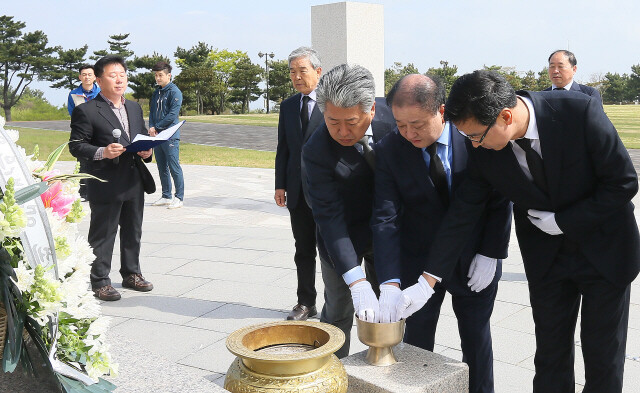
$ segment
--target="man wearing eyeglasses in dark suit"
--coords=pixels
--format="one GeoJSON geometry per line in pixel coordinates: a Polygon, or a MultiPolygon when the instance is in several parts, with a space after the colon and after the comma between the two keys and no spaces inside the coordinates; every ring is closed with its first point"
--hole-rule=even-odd
{"type": "Polygon", "coordinates": [[[581,347],[584,359],[585,381],[583,393],[620,393],[622,389],[630,300],[630,284],[640,271],[640,239],[631,201],[638,189],[637,175],[628,153],[598,99],[573,91],[515,92],[505,78],[494,72],[482,70],[461,76],[453,85],[444,113],[470,140],[473,147],[468,163],[469,179],[458,191],[456,209],[451,209],[429,255],[428,266],[434,274],[446,275],[453,269],[459,246],[471,232],[491,192],[495,189],[513,202],[515,227],[527,277],[536,336],[535,373],[533,388],[534,393],[562,393],[575,391],[574,358],[576,317],[581,314],[581,347]]]}

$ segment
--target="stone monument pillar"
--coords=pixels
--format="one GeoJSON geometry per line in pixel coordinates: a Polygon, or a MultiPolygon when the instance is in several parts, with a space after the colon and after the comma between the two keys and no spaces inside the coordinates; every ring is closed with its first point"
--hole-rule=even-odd
{"type": "Polygon", "coordinates": [[[384,97],[384,30],[383,5],[349,1],[315,6],[311,6],[311,24],[312,46],[319,54],[321,58],[324,72],[328,72],[331,68],[343,63],[358,64],[370,70],[375,78],[376,92],[377,97],[384,97]]]}

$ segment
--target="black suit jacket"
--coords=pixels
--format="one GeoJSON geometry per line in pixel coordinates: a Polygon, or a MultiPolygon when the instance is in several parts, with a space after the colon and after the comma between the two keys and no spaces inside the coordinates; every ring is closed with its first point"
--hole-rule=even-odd
{"type": "MultiPolygon", "coordinates": [[[[341,274],[359,265],[359,257],[372,250],[372,235],[370,223],[373,203],[374,172],[354,146],[342,146],[331,137],[327,128],[324,124],[317,129],[303,148],[303,158],[306,174],[310,203],[320,236],[337,272],[341,274]]],[[[386,105],[376,105],[376,114],[372,123],[373,138],[375,143],[392,130],[388,121],[379,121],[380,116],[390,117],[391,111],[386,105]]]]}
{"type": "Polygon", "coordinates": [[[520,95],[529,97],[533,103],[549,192],[547,196],[526,178],[515,157],[510,142],[503,150],[495,151],[482,148],[474,149],[470,155],[470,179],[458,191],[459,207],[448,212],[452,215],[446,219],[447,228],[439,238],[440,243],[431,251],[429,264],[434,268],[434,274],[443,274],[453,266],[447,266],[455,253],[451,248],[468,234],[493,187],[514,203],[514,216],[517,235],[528,279],[532,282],[542,280],[564,243],[572,245],[610,282],[624,287],[636,277],[640,268],[640,244],[637,224],[633,213],[634,207],[631,200],[638,190],[637,175],[630,158],[614,127],[603,111],[600,101],[584,94],[569,92],[536,92],[520,91],[520,95]],[[527,219],[527,209],[534,209],[555,212],[556,221],[564,235],[551,236],[541,231],[527,219]]]}
{"type": "MultiPolygon", "coordinates": [[[[404,287],[414,284],[424,270],[429,251],[442,223],[448,209],[444,206],[429,175],[429,171],[423,157],[423,152],[401,136],[397,128],[376,146],[375,200],[373,219],[373,241],[377,275],[380,282],[399,277],[404,287]]],[[[448,289],[463,294],[469,294],[467,272],[476,253],[498,259],[506,259],[511,225],[511,205],[509,201],[494,192],[470,236],[466,237],[453,277],[443,277],[443,283],[448,289]]],[[[455,192],[467,176],[467,149],[464,138],[451,123],[451,203],[454,199],[455,192]]]]}
{"type": "Polygon", "coordinates": [[[280,111],[278,127],[278,141],[275,162],[275,189],[286,189],[287,207],[291,209],[295,208],[299,200],[303,198],[300,193],[302,183],[301,176],[301,157],[302,147],[309,138],[315,129],[324,124],[324,118],[316,103],[310,117],[308,126],[305,135],[302,134],[302,127],[300,114],[301,110],[300,105],[302,93],[298,93],[282,102],[280,106],[280,111]]]}
{"type": "MultiPolygon", "coordinates": [[[[601,96],[598,90],[592,87],[580,84],[579,84],[574,81],[569,91],[574,91],[582,93],[587,95],[593,97],[597,98],[601,103],[602,101],[601,96]]],[[[549,87],[543,91],[551,91],[553,87],[549,87]]]]}
{"type": "MultiPolygon", "coordinates": [[[[94,156],[99,147],[106,146],[114,142],[111,130],[123,128],[110,106],[99,94],[95,99],[75,108],[72,115],[70,141],[69,148],[72,155],[77,158],[86,160],[88,164],[88,173],[108,182],[104,183],[91,179],[87,181],[88,200],[98,203],[108,203],[127,200],[140,195],[143,189],[142,177],[154,181],[141,158],[135,153],[126,152],[120,155],[117,166],[112,159],[94,160],[94,156]]],[[[137,134],[148,134],[144,121],[141,106],[134,101],[126,100],[125,105],[129,121],[130,139],[123,130],[119,142],[126,147],[137,134]]],[[[151,162],[151,157],[146,161],[151,162]]]]}

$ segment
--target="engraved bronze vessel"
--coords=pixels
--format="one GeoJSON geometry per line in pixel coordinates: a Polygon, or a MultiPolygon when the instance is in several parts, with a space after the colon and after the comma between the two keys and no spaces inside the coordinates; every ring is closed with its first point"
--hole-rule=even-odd
{"type": "Polygon", "coordinates": [[[305,321],[280,321],[249,326],[235,331],[226,340],[227,349],[237,357],[228,369],[223,387],[233,393],[347,393],[347,374],[342,364],[334,354],[345,342],[344,334],[340,329],[325,323],[305,321]]]}

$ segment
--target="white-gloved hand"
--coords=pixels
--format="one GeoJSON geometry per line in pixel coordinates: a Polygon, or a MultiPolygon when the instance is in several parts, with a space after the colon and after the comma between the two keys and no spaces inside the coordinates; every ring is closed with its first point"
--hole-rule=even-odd
{"type": "Polygon", "coordinates": [[[558,226],[555,219],[555,213],[553,212],[541,211],[532,209],[528,209],[528,218],[530,222],[544,232],[550,235],[558,235],[563,234],[562,230],[558,226]]]}
{"type": "Polygon", "coordinates": [[[486,257],[480,254],[476,254],[472,261],[468,274],[469,279],[468,285],[472,291],[479,292],[486,288],[493,280],[495,275],[497,264],[497,259],[486,257]]]}
{"type": "Polygon", "coordinates": [[[379,322],[379,305],[378,300],[369,282],[365,280],[363,280],[351,286],[350,288],[352,300],[357,317],[361,320],[369,322],[379,322]]]}
{"type": "Polygon", "coordinates": [[[402,314],[402,319],[406,319],[425,305],[434,292],[433,287],[432,289],[422,274],[419,278],[417,283],[403,290],[400,306],[400,310],[402,314]]]}
{"type": "Polygon", "coordinates": [[[396,322],[400,320],[402,316],[401,302],[402,296],[402,290],[397,286],[389,284],[380,284],[379,317],[379,323],[387,323],[396,322]]]}

